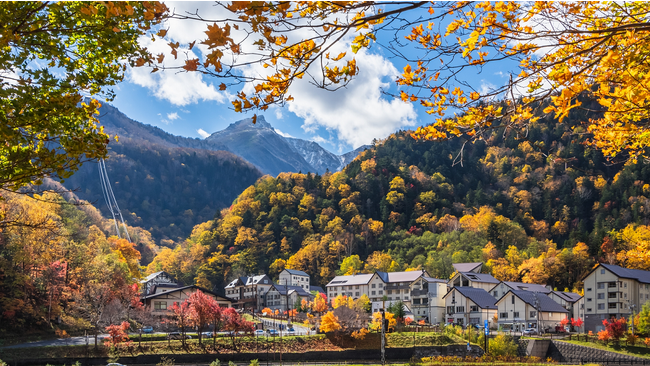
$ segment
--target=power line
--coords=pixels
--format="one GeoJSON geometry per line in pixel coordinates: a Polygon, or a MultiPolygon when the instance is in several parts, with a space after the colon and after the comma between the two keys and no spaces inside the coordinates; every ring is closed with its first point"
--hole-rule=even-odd
{"type": "Polygon", "coordinates": [[[117,216],[119,216],[127,240],[131,243],[131,240],[124,220],[118,205],[112,189],[105,165],[104,159],[100,159],[99,164],[99,168],[100,180],[102,188],[102,192],[108,208],[111,213],[113,218],[116,231],[118,238],[122,238],[117,221],[117,216]]]}

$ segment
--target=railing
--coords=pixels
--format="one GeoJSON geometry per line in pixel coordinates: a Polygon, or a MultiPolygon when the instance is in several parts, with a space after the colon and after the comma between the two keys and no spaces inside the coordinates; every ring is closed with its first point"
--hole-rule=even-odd
{"type": "Polygon", "coordinates": [[[385,287],[386,290],[406,289],[410,289],[410,286],[408,285],[393,285],[387,284],[385,287]]]}
{"type": "Polygon", "coordinates": [[[411,296],[413,297],[417,296],[428,295],[428,290],[412,290],[411,292],[411,296]]]}

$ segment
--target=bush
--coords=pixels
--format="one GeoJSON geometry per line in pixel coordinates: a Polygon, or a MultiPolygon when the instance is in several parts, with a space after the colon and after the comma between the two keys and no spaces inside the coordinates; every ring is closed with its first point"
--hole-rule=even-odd
{"type": "Polygon", "coordinates": [[[251,361],[249,365],[250,366],[259,366],[259,362],[258,359],[255,359],[251,361]]]}
{"type": "Polygon", "coordinates": [[[219,359],[216,359],[210,363],[210,366],[221,366],[221,363],[219,359]]]}
{"type": "Polygon", "coordinates": [[[490,355],[497,356],[516,356],[518,346],[514,341],[512,337],[502,334],[489,341],[489,351],[490,355]]]}

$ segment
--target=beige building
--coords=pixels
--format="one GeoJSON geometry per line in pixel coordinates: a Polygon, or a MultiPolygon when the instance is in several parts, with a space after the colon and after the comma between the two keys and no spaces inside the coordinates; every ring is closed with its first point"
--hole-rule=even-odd
{"type": "MultiPolygon", "coordinates": [[[[351,297],[355,300],[364,294],[369,295],[369,283],[375,274],[355,274],[357,275],[337,276],[326,285],[326,294],[329,300],[341,295],[351,297]]],[[[377,283],[373,281],[376,289],[377,283]]]]}
{"type": "Polygon", "coordinates": [[[458,272],[450,279],[449,284],[450,287],[468,287],[479,288],[484,289],[487,293],[498,284],[501,282],[492,276],[493,275],[488,274],[472,272],[458,272]]]}
{"type": "Polygon", "coordinates": [[[584,322],[584,301],[580,301],[584,298],[579,294],[570,292],[553,291],[547,295],[564,308],[569,311],[568,317],[575,319],[581,318],[584,322]]]}
{"type": "Polygon", "coordinates": [[[544,293],[519,290],[510,290],[497,301],[498,313],[498,326],[504,330],[521,331],[528,328],[550,330],[558,326],[561,320],[567,317],[569,311],[545,294],[544,293]]]}
{"type": "Polygon", "coordinates": [[[444,297],[446,309],[445,318],[445,323],[465,326],[469,324],[479,325],[483,325],[487,319],[491,328],[494,316],[497,312],[496,299],[484,289],[465,286],[451,288],[444,297]]]}
{"type": "Polygon", "coordinates": [[[426,276],[421,276],[411,284],[411,308],[415,321],[425,320],[425,322],[432,324],[436,324],[444,321],[445,307],[445,301],[443,297],[447,292],[447,281],[426,276]]]}
{"type": "Polygon", "coordinates": [[[584,313],[585,331],[597,332],[603,329],[602,321],[606,319],[625,317],[629,319],[633,311],[638,312],[642,305],[650,299],[650,271],[623,268],[619,266],[600,263],[583,279],[584,289],[584,313]]]}
{"type": "Polygon", "coordinates": [[[183,287],[161,290],[153,294],[147,295],[142,298],[145,308],[150,309],[153,315],[167,315],[174,303],[180,304],[190,297],[191,294],[199,290],[216,300],[221,307],[231,307],[232,300],[228,298],[220,296],[208,290],[193,285],[183,287]]]}

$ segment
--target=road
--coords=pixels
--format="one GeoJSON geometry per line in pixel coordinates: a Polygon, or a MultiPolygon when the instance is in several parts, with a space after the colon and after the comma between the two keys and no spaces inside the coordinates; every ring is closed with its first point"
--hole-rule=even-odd
{"type": "MultiPolygon", "coordinates": [[[[94,337],[92,336],[84,337],[86,336],[80,336],[74,337],[48,340],[25,343],[3,347],[7,349],[12,348],[26,348],[35,347],[58,346],[83,345],[94,345],[94,337]]],[[[102,338],[108,337],[108,334],[100,334],[98,337],[98,344],[102,343],[102,338]]]]}

